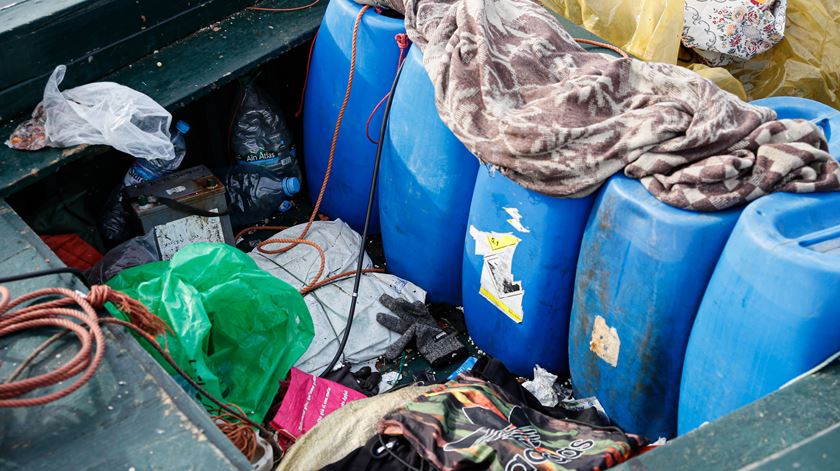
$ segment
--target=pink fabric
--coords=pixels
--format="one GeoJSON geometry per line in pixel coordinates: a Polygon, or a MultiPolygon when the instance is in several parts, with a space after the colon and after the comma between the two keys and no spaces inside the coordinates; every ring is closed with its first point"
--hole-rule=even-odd
{"type": "Polygon", "coordinates": [[[283,429],[295,436],[299,437],[316,425],[323,418],[349,402],[365,398],[367,397],[359,392],[332,381],[310,375],[296,368],[291,368],[291,378],[288,390],[275,417],[269,424],[276,429],[283,429]]]}

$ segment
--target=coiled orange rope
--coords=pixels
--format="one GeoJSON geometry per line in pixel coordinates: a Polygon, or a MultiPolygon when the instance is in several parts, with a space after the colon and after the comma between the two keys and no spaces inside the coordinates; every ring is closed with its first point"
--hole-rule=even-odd
{"type": "MultiPolygon", "coordinates": [[[[266,437],[271,438],[274,434],[252,420],[239,408],[234,408],[211,395],[192,379],[157,342],[154,338],[172,331],[162,320],[150,312],[142,303],[105,285],[94,285],[86,296],[65,288],[50,288],[40,289],[14,299],[6,287],[0,285],[0,338],[29,329],[47,327],[63,329],[38,346],[0,386],[0,408],[28,407],[44,405],[71,394],[89,381],[103,360],[106,344],[101,324],[117,324],[132,330],[147,341],[188,383],[224,411],[220,419],[220,428],[249,459],[253,457],[256,446],[256,438],[252,427],[258,429],[266,437]],[[81,346],[77,354],[64,365],[38,376],[17,380],[22,371],[43,351],[67,332],[74,333],[81,346]],[[110,302],[129,317],[130,322],[110,317],[99,317],[96,312],[110,302]],[[67,386],[45,395],[34,397],[21,397],[39,389],[68,381],[78,376],[76,380],[67,386]],[[30,300],[36,303],[24,307],[30,300]]],[[[283,451],[274,440],[269,439],[279,458],[283,451]]]]}
{"type": "MultiPolygon", "coordinates": [[[[46,327],[55,327],[74,334],[81,345],[80,349],[71,360],[55,370],[30,378],[15,380],[23,368],[18,368],[7,381],[0,385],[0,407],[29,407],[47,404],[70,394],[88,382],[102,361],[105,349],[105,339],[100,326],[100,320],[95,310],[103,307],[106,302],[111,302],[120,307],[138,328],[153,335],[163,335],[167,329],[166,324],[147,310],[141,303],[107,287],[98,285],[93,287],[87,297],[66,288],[44,288],[12,300],[8,288],[0,286],[0,338],[27,329],[46,327]],[[80,377],[70,385],[48,394],[32,398],[21,397],[40,388],[70,380],[81,373],[80,377]],[[58,297],[52,300],[20,308],[23,303],[47,297],[58,297]]],[[[36,349],[23,364],[27,365],[50,344],[60,337],[55,334],[36,349]]]]}
{"type": "Polygon", "coordinates": [[[248,424],[242,421],[241,417],[246,415],[242,409],[234,404],[226,404],[230,407],[238,411],[240,415],[235,415],[223,410],[219,410],[218,414],[213,416],[214,421],[217,426],[248,459],[252,462],[257,450],[257,435],[253,428],[248,424]]]}

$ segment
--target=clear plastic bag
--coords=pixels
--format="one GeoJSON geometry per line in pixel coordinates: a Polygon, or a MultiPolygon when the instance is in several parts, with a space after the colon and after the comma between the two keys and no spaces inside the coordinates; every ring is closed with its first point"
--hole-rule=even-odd
{"type": "Polygon", "coordinates": [[[60,148],[83,144],[100,144],[107,145],[138,158],[171,160],[176,158],[169,131],[172,115],[151,98],[133,89],[111,82],[97,82],[84,85],[61,92],[58,87],[65,75],[66,67],[61,65],[54,70],[45,87],[43,100],[37,107],[32,119],[18,127],[7,144],[18,149],[37,150],[45,145],[60,148]],[[32,130],[33,124],[43,121],[45,139],[15,139],[18,131],[32,130]]]}

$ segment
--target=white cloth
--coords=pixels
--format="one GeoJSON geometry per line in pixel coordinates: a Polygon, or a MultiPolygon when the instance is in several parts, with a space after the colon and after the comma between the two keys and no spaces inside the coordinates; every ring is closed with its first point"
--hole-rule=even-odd
{"type": "MultiPolygon", "coordinates": [[[[411,283],[389,274],[364,274],[361,280],[353,325],[341,361],[353,365],[380,357],[389,345],[398,339],[399,335],[380,325],[376,320],[376,313],[389,311],[378,301],[382,293],[412,301],[425,301],[425,291],[411,283]]],[[[354,280],[350,277],[320,288],[304,297],[314,323],[315,335],[309,348],[294,366],[310,374],[319,375],[334,356],[345,328],[349,311],[354,280]]],[[[314,221],[306,239],[316,243],[324,250],[326,258],[325,269],[321,279],[337,274],[355,270],[361,236],[340,220],[326,222],[314,221]]],[[[280,279],[297,288],[307,285],[317,273],[320,261],[318,252],[308,245],[300,244],[284,253],[276,254],[264,254],[255,249],[250,255],[260,267],[280,279]]],[[[298,238],[304,226],[300,225],[285,230],[269,238],[298,238]]],[[[372,264],[366,253],[362,268],[371,268],[372,264]]]]}

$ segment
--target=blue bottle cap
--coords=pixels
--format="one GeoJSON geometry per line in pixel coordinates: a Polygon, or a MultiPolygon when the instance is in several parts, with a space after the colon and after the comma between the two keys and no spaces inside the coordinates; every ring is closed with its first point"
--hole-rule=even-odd
{"type": "Polygon", "coordinates": [[[281,213],[285,213],[286,212],[292,208],[292,202],[288,200],[284,200],[278,207],[278,211],[281,213]]]}
{"type": "Polygon", "coordinates": [[[283,191],[286,196],[293,196],[297,194],[301,189],[301,185],[300,180],[296,177],[288,177],[283,179],[282,185],[283,187],[283,191]]]}
{"type": "Polygon", "coordinates": [[[182,134],[186,134],[189,132],[190,128],[189,124],[184,121],[180,120],[176,123],[176,125],[175,126],[177,130],[181,132],[182,134]]]}

